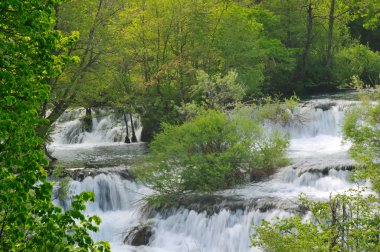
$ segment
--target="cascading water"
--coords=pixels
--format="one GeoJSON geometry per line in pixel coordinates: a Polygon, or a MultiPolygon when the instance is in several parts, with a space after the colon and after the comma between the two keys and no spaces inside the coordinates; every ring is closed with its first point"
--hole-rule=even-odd
{"type": "MultiPolygon", "coordinates": [[[[92,112],[92,129],[88,132],[85,131],[83,125],[83,119],[85,116],[85,109],[74,109],[64,113],[60,118],[58,122],[55,126],[53,137],[53,145],[81,144],[81,145],[86,147],[96,145],[101,145],[113,143],[123,143],[126,135],[126,124],[124,119],[123,121],[123,115],[117,115],[111,110],[97,110],[92,112]]],[[[137,117],[133,117],[132,122],[138,142],[140,139],[142,129],[139,121],[137,117]]],[[[125,115],[128,122],[129,134],[132,132],[132,127],[129,115],[125,115]]]]}
{"type": "Polygon", "coordinates": [[[311,100],[302,104],[303,106],[297,109],[295,113],[297,117],[295,121],[284,127],[289,131],[291,139],[289,153],[289,157],[294,160],[298,160],[314,162],[318,159],[322,161],[324,160],[330,164],[337,162],[351,162],[347,154],[349,144],[342,141],[342,127],[345,110],[358,103],[355,101],[335,100],[325,99],[317,99],[315,100],[311,100]],[[300,120],[296,120],[299,116],[300,120]]]}
{"type": "MultiPolygon", "coordinates": [[[[293,164],[284,168],[267,180],[233,189],[218,192],[213,195],[218,201],[209,206],[199,204],[195,204],[176,209],[171,209],[148,217],[142,214],[140,209],[143,197],[152,193],[149,189],[131,180],[126,179],[109,169],[93,177],[89,176],[80,181],[71,182],[71,193],[75,194],[87,190],[94,191],[97,197],[95,202],[88,205],[87,214],[98,214],[103,219],[99,232],[93,235],[96,240],[109,240],[113,251],[215,251],[245,252],[258,250],[250,247],[250,237],[252,225],[258,225],[262,219],[270,220],[274,217],[283,217],[290,216],[296,206],[298,196],[302,191],[309,197],[317,199],[327,199],[331,193],[340,193],[354,186],[349,180],[350,170],[354,163],[347,155],[348,144],[342,144],[341,135],[341,126],[345,108],[350,106],[353,102],[335,100],[311,100],[298,109],[295,113],[304,119],[300,122],[282,126],[290,132],[291,142],[288,154],[293,164]],[[150,223],[153,235],[149,238],[149,245],[136,247],[122,243],[126,236],[127,231],[142,223],[150,223]]],[[[56,150],[56,155],[70,149],[77,145],[67,143],[66,147],[61,141],[56,150]]],[[[133,155],[140,155],[139,151],[134,152],[128,149],[128,154],[133,160],[133,155]]],[[[137,150],[145,149],[140,145],[130,145],[137,150]]],[[[111,149],[117,159],[118,153],[113,146],[111,149]]],[[[71,119],[61,124],[75,121],[71,119]]],[[[84,157],[92,152],[85,152],[84,157]]],[[[60,155],[64,158],[69,155],[60,155]]],[[[125,148],[120,144],[119,148],[125,148]]]]}

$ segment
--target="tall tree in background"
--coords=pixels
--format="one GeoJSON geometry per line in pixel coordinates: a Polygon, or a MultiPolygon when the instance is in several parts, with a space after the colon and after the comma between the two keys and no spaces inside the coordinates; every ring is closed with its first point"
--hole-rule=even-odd
{"type": "Polygon", "coordinates": [[[41,130],[41,136],[45,135],[48,129],[67,108],[80,106],[86,108],[88,121],[91,122],[91,108],[124,105],[123,111],[140,114],[143,127],[142,140],[149,141],[159,129],[162,122],[180,124],[177,108],[193,99],[191,91],[197,85],[196,72],[203,69],[209,76],[220,74],[224,76],[231,70],[237,72],[238,81],[247,87],[246,99],[278,93],[290,96],[294,92],[301,94],[333,90],[349,81],[348,69],[352,68],[362,79],[372,79],[371,83],[377,83],[374,73],[379,69],[373,53],[367,47],[353,46],[356,42],[349,35],[349,23],[358,18],[368,27],[377,19],[379,5],[369,0],[352,1],[346,0],[271,0],[253,1],[185,0],[176,1],[168,0],[73,0],[55,8],[58,19],[55,25],[56,29],[63,30],[65,35],[72,34],[72,42],[67,54],[75,57],[77,63],[68,64],[61,75],[50,79],[52,90],[50,99],[45,101],[41,114],[49,120],[41,130]],[[120,85],[120,80],[127,80],[126,86],[120,85]],[[120,69],[126,62],[127,72],[120,69]]]}
{"type": "Polygon", "coordinates": [[[74,58],[76,62],[67,65],[59,76],[50,79],[51,90],[51,94],[49,99],[45,101],[42,113],[48,121],[41,130],[40,135],[44,136],[50,127],[66,109],[73,105],[86,107],[89,112],[94,107],[101,105],[104,101],[102,95],[112,79],[116,69],[113,63],[117,58],[112,42],[117,35],[111,25],[118,16],[119,12],[123,10],[125,1],[119,0],[112,1],[100,0],[95,1],[75,0],[67,2],[62,5],[54,8],[59,11],[56,14],[57,21],[55,27],[67,34],[72,34],[76,37],[76,41],[72,43],[66,55],[74,58]],[[50,109],[50,114],[45,112],[50,109]]]}

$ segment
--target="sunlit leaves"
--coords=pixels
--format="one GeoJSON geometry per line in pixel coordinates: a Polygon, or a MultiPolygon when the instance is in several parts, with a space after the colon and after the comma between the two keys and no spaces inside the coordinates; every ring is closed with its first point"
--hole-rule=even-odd
{"type": "Polygon", "coordinates": [[[41,124],[42,120],[37,112],[43,102],[48,98],[50,91],[47,79],[55,76],[61,72],[64,60],[56,52],[62,51],[66,42],[61,40],[61,33],[52,30],[54,7],[60,1],[39,1],[35,0],[27,1],[5,0],[0,2],[0,50],[2,54],[0,58],[0,176],[0,249],[4,251],[70,251],[74,250],[87,251],[109,251],[109,244],[102,242],[96,243],[90,238],[89,230],[96,231],[99,221],[98,217],[85,217],[81,211],[85,209],[85,202],[94,198],[92,193],[86,193],[76,197],[71,210],[64,212],[52,203],[52,184],[47,181],[47,175],[42,166],[48,164],[41,149],[44,140],[37,137],[35,131],[37,126],[41,124]]]}

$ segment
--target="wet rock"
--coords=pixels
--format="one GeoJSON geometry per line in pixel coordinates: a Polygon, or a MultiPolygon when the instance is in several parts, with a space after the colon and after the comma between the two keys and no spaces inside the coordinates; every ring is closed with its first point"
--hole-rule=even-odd
{"type": "Polygon", "coordinates": [[[243,210],[248,207],[250,203],[242,198],[238,197],[225,196],[215,195],[193,195],[182,199],[178,204],[180,208],[181,207],[198,212],[207,212],[208,215],[211,215],[225,209],[235,211],[239,209],[243,210]]]}
{"type": "Polygon", "coordinates": [[[279,209],[291,212],[300,212],[300,207],[296,200],[294,201],[286,200],[275,197],[262,197],[247,199],[240,196],[205,195],[193,195],[182,199],[175,207],[156,209],[147,215],[151,217],[155,216],[159,212],[163,216],[169,216],[181,209],[185,209],[201,213],[205,212],[209,216],[219,213],[223,210],[227,210],[232,212],[241,211],[247,211],[258,210],[261,212],[266,212],[275,209],[279,209]]]}
{"type": "Polygon", "coordinates": [[[329,102],[327,103],[322,103],[318,104],[313,108],[318,109],[322,109],[322,111],[326,111],[331,109],[332,107],[337,106],[337,103],[335,102],[329,102]]]}
{"type": "Polygon", "coordinates": [[[355,169],[356,162],[354,160],[350,159],[317,159],[313,160],[310,160],[298,162],[290,166],[294,169],[298,171],[297,172],[298,176],[299,176],[305,173],[321,174],[321,175],[325,176],[329,175],[330,171],[334,170],[337,171],[351,171],[355,169]]]}
{"type": "Polygon", "coordinates": [[[124,244],[129,244],[133,246],[137,246],[148,245],[149,243],[150,238],[152,237],[153,233],[152,227],[150,223],[146,223],[148,224],[144,224],[137,226],[133,227],[128,231],[126,236],[124,239],[124,244]]]}
{"type": "Polygon", "coordinates": [[[94,177],[101,174],[117,174],[122,178],[128,180],[133,181],[134,179],[133,175],[129,172],[128,168],[122,167],[113,167],[111,168],[81,168],[65,169],[63,172],[65,175],[70,177],[74,180],[82,182],[86,177],[92,176],[90,177],[94,177]]]}

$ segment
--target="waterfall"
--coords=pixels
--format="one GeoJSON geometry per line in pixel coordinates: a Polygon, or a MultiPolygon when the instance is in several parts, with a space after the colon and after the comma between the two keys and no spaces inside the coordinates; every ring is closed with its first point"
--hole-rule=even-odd
{"type": "Polygon", "coordinates": [[[270,220],[275,217],[286,217],[292,215],[289,201],[295,203],[300,192],[305,192],[308,196],[320,199],[327,199],[331,192],[342,192],[353,186],[349,181],[349,171],[338,171],[333,169],[326,175],[307,172],[299,174],[291,166],[282,170],[268,181],[218,193],[226,196],[231,195],[238,195],[246,200],[256,198],[262,201],[266,204],[275,201],[276,208],[264,210],[249,204],[245,208],[235,210],[223,209],[210,215],[205,211],[199,212],[181,207],[169,210],[165,213],[159,213],[149,218],[140,214],[141,200],[144,195],[148,195],[152,192],[143,186],[132,181],[122,179],[119,175],[111,174],[101,174],[94,177],[87,177],[81,182],[75,181],[71,182],[71,193],[74,195],[86,190],[94,191],[97,197],[94,203],[88,203],[87,214],[98,214],[102,219],[99,233],[94,234],[94,238],[98,240],[107,240],[111,242],[112,251],[140,251],[134,249],[129,245],[124,245],[123,241],[127,230],[137,225],[141,222],[148,222],[153,223],[153,234],[149,246],[141,247],[141,251],[214,251],[239,252],[256,251],[255,247],[250,249],[250,237],[253,225],[258,225],[262,219],[270,220]]]}
{"type": "Polygon", "coordinates": [[[295,109],[293,113],[295,120],[290,122],[286,127],[289,131],[291,138],[308,138],[320,135],[335,136],[341,136],[341,128],[344,116],[344,111],[351,106],[357,103],[352,101],[335,100],[325,99],[319,99],[317,100],[313,100],[301,103],[301,106],[295,109]]]}
{"type": "MultiPolygon", "coordinates": [[[[147,216],[141,213],[142,199],[153,191],[141,184],[125,178],[119,174],[112,172],[112,168],[93,176],[89,176],[80,181],[71,181],[69,194],[74,195],[86,190],[96,192],[96,202],[87,204],[86,214],[98,214],[102,220],[99,233],[92,234],[95,240],[110,240],[112,251],[169,252],[187,251],[192,252],[201,251],[214,252],[251,252],[259,249],[250,247],[250,236],[253,231],[251,226],[258,225],[264,219],[269,221],[276,217],[287,217],[293,215],[300,192],[305,193],[309,199],[327,200],[331,194],[341,193],[355,186],[348,179],[355,162],[348,157],[349,143],[342,144],[341,128],[345,109],[356,102],[338,100],[321,99],[307,101],[294,111],[293,115],[303,119],[300,121],[278,126],[290,133],[290,147],[288,154],[292,164],[280,169],[277,173],[264,181],[241,186],[236,188],[217,192],[212,195],[223,201],[223,207],[214,211],[207,211],[201,208],[182,206],[147,216]],[[136,247],[123,243],[127,231],[142,223],[151,223],[153,233],[147,246],[136,247]]],[[[79,151],[78,146],[85,144],[93,146],[103,142],[112,143],[116,135],[124,133],[122,120],[107,112],[100,117],[94,119],[92,133],[80,132],[80,117],[84,112],[80,110],[74,110],[65,114],[65,118],[58,123],[54,139],[59,143],[56,148],[66,150],[73,148],[72,153],[79,151]]],[[[114,147],[104,149],[92,149],[77,158],[97,158],[109,161],[108,157],[112,156],[117,159],[121,152],[114,147]],[[109,153],[102,156],[104,152],[109,153]]],[[[140,152],[128,151],[132,159],[140,152]]],[[[143,148],[138,145],[130,145],[136,149],[143,148]]],[[[69,200],[61,205],[67,206],[71,204],[69,200]]],[[[118,137],[119,142],[123,142],[123,137],[118,137]]],[[[103,167],[109,167],[103,163],[103,167]]]]}
{"type": "MultiPolygon", "coordinates": [[[[99,109],[92,112],[93,117],[92,120],[92,129],[87,133],[83,128],[83,119],[85,115],[85,109],[79,108],[77,109],[72,109],[65,112],[54,125],[55,127],[53,135],[53,145],[57,145],[80,144],[84,146],[102,145],[114,143],[123,143],[126,135],[126,124],[121,115],[116,115],[113,110],[99,109]]],[[[138,116],[133,116],[133,124],[136,131],[137,140],[139,141],[141,137],[141,130],[142,130],[138,116]]],[[[127,127],[131,128],[130,123],[127,127]]],[[[130,128],[128,132],[131,132],[130,128]]]]}

